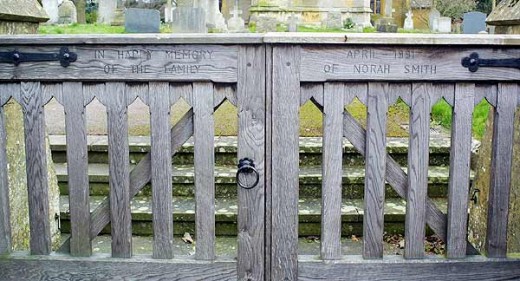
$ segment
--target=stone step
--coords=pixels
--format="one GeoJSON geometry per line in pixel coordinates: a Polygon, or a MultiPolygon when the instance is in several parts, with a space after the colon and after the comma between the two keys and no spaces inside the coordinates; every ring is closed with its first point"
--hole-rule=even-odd
{"type": "MultiPolygon", "coordinates": [[[[299,198],[299,236],[320,236],[321,212],[321,200],[317,198],[299,198]]],[[[216,236],[235,236],[237,232],[237,199],[223,198],[216,198],[215,204],[216,236]]],[[[186,232],[194,233],[195,227],[195,199],[190,197],[173,197],[173,206],[174,235],[182,235],[186,232]]],[[[140,196],[133,199],[131,205],[133,235],[153,235],[151,197],[140,196]]],[[[342,203],[342,236],[362,235],[363,212],[363,199],[344,199],[342,203]]],[[[390,234],[404,234],[404,228],[406,204],[404,199],[390,198],[385,200],[384,208],[385,212],[385,231],[390,234]]],[[[61,230],[64,234],[70,232],[70,218],[68,196],[60,196],[61,230]]],[[[90,211],[94,210],[106,197],[98,196],[91,196],[90,201],[90,211]]],[[[441,198],[432,199],[438,207],[445,213],[447,208],[446,200],[441,198]]],[[[106,234],[110,233],[110,228],[106,227],[102,233],[106,234]]]]}
{"type": "MultiPolygon", "coordinates": [[[[362,198],[364,187],[364,167],[360,166],[344,166],[343,171],[343,198],[349,199],[362,198]]],[[[321,193],[322,170],[321,166],[302,166],[300,169],[300,197],[320,197],[321,193]]],[[[236,166],[215,166],[216,197],[223,197],[232,198],[237,196],[237,188],[235,175],[236,171],[236,166]]],[[[173,190],[174,196],[194,196],[194,166],[188,165],[173,165],[173,190]]],[[[104,196],[109,194],[109,181],[108,164],[89,164],[90,195],[104,196]]],[[[429,168],[429,197],[446,197],[449,178],[449,167],[433,166],[429,168]]],[[[55,165],[58,182],[62,194],[68,194],[67,179],[68,181],[67,168],[67,163],[57,163],[55,165]]],[[[391,187],[387,184],[387,197],[398,197],[391,187]]],[[[151,195],[151,188],[148,186],[141,191],[141,195],[147,196],[151,195]]],[[[406,168],[403,168],[406,173],[406,168]]]]}
{"type": "MultiPolygon", "coordinates": [[[[238,243],[236,237],[217,236],[215,240],[215,252],[217,257],[236,258],[238,251],[238,243]]],[[[300,237],[298,240],[298,251],[299,255],[320,255],[320,241],[319,237],[311,236],[309,237],[300,237]]],[[[153,236],[132,236],[132,247],[133,255],[151,255],[153,251],[153,236]]],[[[343,255],[361,255],[363,250],[363,237],[342,237],[341,242],[343,255]]],[[[178,235],[173,237],[174,253],[175,257],[180,258],[195,255],[195,243],[186,242],[182,240],[183,236],[178,235]]],[[[92,247],[94,254],[111,254],[111,235],[100,235],[93,240],[92,247]]],[[[404,250],[394,243],[383,242],[384,255],[404,255],[404,250]]],[[[71,236],[67,234],[62,234],[62,242],[71,236]]],[[[190,233],[190,236],[195,239],[194,233],[190,233]]]]}
{"type": "MultiPolygon", "coordinates": [[[[231,136],[215,137],[215,157],[217,165],[236,165],[237,161],[237,137],[231,136]]],[[[322,141],[322,137],[300,137],[300,165],[321,165],[322,141]]],[[[435,166],[445,166],[449,164],[450,139],[444,137],[436,136],[431,138],[430,143],[430,165],[435,166]]],[[[108,148],[106,136],[87,136],[89,163],[108,163],[108,148]]],[[[408,142],[408,138],[387,138],[387,149],[397,162],[404,166],[407,164],[408,142]]],[[[136,164],[150,149],[150,138],[143,136],[133,136],[129,138],[130,162],[136,164]]],[[[66,162],[66,139],[64,135],[53,135],[49,136],[54,163],[62,163],[66,162]]],[[[193,164],[193,139],[191,138],[184,144],[179,152],[174,156],[172,160],[174,164],[193,164]]],[[[360,165],[364,165],[364,159],[355,149],[349,141],[344,139],[344,164],[352,166],[360,165]]]]}

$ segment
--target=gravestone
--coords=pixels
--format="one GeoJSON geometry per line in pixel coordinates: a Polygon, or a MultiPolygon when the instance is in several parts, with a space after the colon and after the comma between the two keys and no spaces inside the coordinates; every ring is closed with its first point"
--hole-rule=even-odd
{"type": "Polygon", "coordinates": [[[452,29],[451,22],[452,24],[452,22],[451,18],[447,17],[440,17],[438,23],[438,29],[437,31],[441,33],[451,33],[452,29]]]}
{"type": "Polygon", "coordinates": [[[486,31],[486,14],[479,12],[468,12],[470,13],[465,13],[463,16],[463,33],[466,34],[477,34],[482,31],[486,31]]]}
{"type": "Polygon", "coordinates": [[[207,33],[206,20],[206,14],[203,8],[184,7],[177,7],[172,14],[172,33],[207,33]]]}
{"type": "Polygon", "coordinates": [[[398,26],[394,23],[393,19],[389,18],[382,18],[378,20],[376,24],[376,28],[378,32],[387,33],[396,33],[398,29],[398,26]]]}
{"type": "Polygon", "coordinates": [[[128,8],[125,12],[125,32],[130,33],[160,33],[160,12],[157,10],[148,9],[128,8]]]}
{"type": "Polygon", "coordinates": [[[74,4],[71,0],[64,0],[60,6],[59,7],[59,18],[58,23],[61,24],[70,24],[77,23],[77,10],[74,4]]]}
{"type": "Polygon", "coordinates": [[[233,16],[228,20],[227,27],[229,32],[244,32],[245,30],[245,22],[241,17],[242,11],[240,10],[239,9],[238,5],[235,5],[234,9],[229,13],[233,16]]]}
{"type": "Polygon", "coordinates": [[[259,15],[256,20],[256,32],[259,33],[276,32],[277,30],[277,19],[274,17],[267,15],[259,15]]]}
{"type": "Polygon", "coordinates": [[[292,14],[288,17],[287,25],[288,23],[288,32],[297,32],[298,25],[299,19],[294,13],[290,13],[292,14]]]}
{"type": "Polygon", "coordinates": [[[117,8],[117,0],[98,0],[98,17],[97,22],[99,23],[106,24],[110,24],[114,21],[116,8],[117,8]]]}
{"type": "Polygon", "coordinates": [[[339,11],[330,11],[332,12],[328,12],[326,17],[325,24],[326,28],[333,29],[338,29],[343,28],[342,15],[343,14],[339,11]]]}
{"type": "Polygon", "coordinates": [[[431,32],[438,32],[439,30],[439,20],[441,17],[440,13],[437,9],[433,8],[432,9],[429,14],[429,22],[428,20],[429,27],[431,32]]]}
{"type": "Polygon", "coordinates": [[[58,0],[42,0],[42,5],[45,11],[49,17],[49,21],[46,22],[49,24],[53,24],[58,22],[59,18],[58,0]]]}
{"type": "Polygon", "coordinates": [[[406,18],[404,22],[404,27],[402,27],[406,30],[413,30],[414,28],[413,21],[413,17],[412,19],[413,14],[411,10],[406,13],[406,18]]]}

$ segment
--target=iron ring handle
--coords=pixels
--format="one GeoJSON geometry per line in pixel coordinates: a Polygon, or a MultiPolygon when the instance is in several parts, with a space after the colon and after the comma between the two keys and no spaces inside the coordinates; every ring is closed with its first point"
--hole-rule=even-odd
{"type": "Polygon", "coordinates": [[[239,160],[238,169],[236,175],[236,179],[237,183],[241,188],[248,189],[252,189],[258,185],[260,178],[260,177],[259,173],[255,167],[254,161],[252,159],[246,158],[242,158],[244,159],[239,160]],[[255,182],[251,185],[247,185],[243,183],[240,179],[240,174],[242,173],[249,174],[254,173],[255,175],[255,182]]]}

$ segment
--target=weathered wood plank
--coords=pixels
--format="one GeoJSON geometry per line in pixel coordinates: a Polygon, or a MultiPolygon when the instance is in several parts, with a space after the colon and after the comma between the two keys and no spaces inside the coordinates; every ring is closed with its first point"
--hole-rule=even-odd
{"type": "Polygon", "coordinates": [[[206,82],[195,82],[193,86],[194,133],[194,153],[195,175],[195,193],[196,201],[195,205],[196,233],[196,258],[200,260],[213,260],[215,257],[215,208],[214,159],[214,115],[213,100],[214,96],[212,83],[206,82]]]}
{"type": "Polygon", "coordinates": [[[6,143],[7,139],[4,107],[3,107],[13,93],[14,92],[20,92],[20,84],[0,84],[0,255],[8,254],[12,249],[10,215],[9,200],[9,190],[6,143]]]}
{"type": "Polygon", "coordinates": [[[48,255],[51,251],[51,240],[49,214],[49,200],[47,176],[47,165],[45,145],[45,124],[44,111],[43,107],[48,100],[43,94],[40,83],[38,82],[22,82],[20,95],[17,100],[23,108],[24,116],[25,145],[27,178],[29,205],[30,237],[30,248],[31,254],[38,255],[48,255]]]}
{"type": "Polygon", "coordinates": [[[298,247],[297,243],[298,231],[298,201],[299,149],[299,120],[298,116],[300,100],[299,96],[300,90],[299,76],[300,62],[300,48],[296,46],[278,46],[273,49],[272,92],[272,183],[272,255],[271,264],[272,268],[271,275],[272,280],[298,280],[297,263],[298,247]]]}
{"type": "Polygon", "coordinates": [[[447,46],[409,47],[365,46],[337,46],[307,45],[302,47],[301,82],[350,81],[358,81],[362,80],[369,81],[423,81],[427,80],[434,81],[450,80],[473,81],[488,81],[492,80],[501,81],[509,81],[517,79],[517,69],[500,67],[501,68],[482,67],[476,72],[471,72],[461,65],[461,59],[469,56],[472,52],[477,52],[481,58],[506,59],[515,59],[520,57],[520,50],[512,48],[508,49],[495,49],[468,47],[455,49],[447,46]]]}
{"type": "Polygon", "coordinates": [[[128,99],[125,90],[125,83],[106,83],[106,87],[105,92],[97,96],[100,101],[106,106],[108,115],[108,134],[109,168],[110,202],[110,216],[112,240],[112,256],[120,258],[129,258],[132,254],[132,241],[130,199],[129,158],[128,135],[128,118],[127,113],[128,99]]]}
{"type": "Polygon", "coordinates": [[[515,280],[520,279],[520,260],[506,260],[500,261],[487,259],[478,257],[469,259],[459,260],[424,259],[425,260],[403,261],[401,257],[389,258],[383,260],[366,262],[357,257],[352,257],[347,260],[334,263],[327,264],[316,262],[306,262],[300,261],[299,267],[300,273],[300,280],[362,280],[371,281],[376,280],[385,281],[404,280],[402,281],[431,280],[441,281],[452,280],[515,280]]]}
{"type": "MultiPolygon", "coordinates": [[[[77,55],[77,61],[71,63],[69,67],[63,68],[58,61],[42,62],[24,62],[17,66],[10,64],[2,64],[0,71],[0,80],[52,80],[56,81],[71,80],[90,80],[105,81],[109,80],[140,81],[201,81],[208,80],[216,82],[231,83],[237,82],[237,66],[238,46],[198,45],[171,45],[167,46],[151,45],[91,46],[85,45],[81,45],[68,48],[77,55]]],[[[59,53],[60,48],[56,46],[17,46],[17,50],[22,53],[59,53]]],[[[4,46],[0,46],[0,52],[12,52],[13,47],[4,46]]]]}
{"type": "Polygon", "coordinates": [[[488,214],[486,244],[486,252],[489,257],[505,257],[507,253],[507,232],[509,209],[509,200],[511,184],[511,172],[514,126],[514,116],[520,91],[518,84],[513,83],[511,84],[498,84],[497,103],[495,110],[493,131],[490,187],[488,205],[488,214]]]}
{"type": "Polygon", "coordinates": [[[424,83],[412,84],[412,94],[410,118],[410,131],[408,155],[408,183],[405,226],[405,257],[411,259],[424,257],[424,245],[426,218],[426,203],[428,183],[429,145],[430,114],[431,108],[430,94],[432,90],[432,85],[424,83]]]}
{"type": "Polygon", "coordinates": [[[69,201],[71,221],[71,234],[70,253],[74,256],[90,256],[92,253],[92,244],[90,238],[90,216],[89,193],[88,164],[87,139],[87,134],[85,108],[83,90],[82,84],[78,82],[65,82],[63,85],[63,94],[62,98],[65,114],[66,131],[67,153],[67,161],[69,196],[69,201]]]}
{"type": "MultiPolygon", "coordinates": [[[[265,280],[264,262],[265,222],[264,218],[265,208],[265,115],[265,47],[241,47],[239,53],[239,76],[237,84],[237,96],[239,129],[238,134],[238,159],[248,158],[253,159],[260,177],[258,185],[251,189],[245,189],[238,187],[238,276],[238,280],[265,280]]],[[[254,182],[254,175],[250,175],[246,180],[254,182]]]]}
{"type": "Polygon", "coordinates": [[[265,133],[265,166],[264,164],[265,172],[265,235],[264,233],[265,239],[264,249],[265,257],[265,272],[264,277],[266,281],[271,281],[271,265],[272,261],[271,258],[272,246],[271,248],[272,218],[272,143],[272,71],[273,63],[272,58],[273,50],[273,46],[266,46],[266,95],[265,124],[266,128],[265,133]]]}
{"type": "Polygon", "coordinates": [[[172,178],[170,121],[170,110],[171,104],[169,92],[169,83],[151,82],[149,92],[149,102],[151,118],[151,149],[152,187],[154,240],[153,241],[153,258],[169,259],[173,257],[173,217],[172,190],[172,178]]]}
{"type": "Polygon", "coordinates": [[[365,165],[366,174],[365,179],[364,204],[363,238],[363,257],[369,259],[383,257],[384,208],[385,190],[386,152],[386,126],[388,106],[388,100],[389,84],[370,83],[368,87],[367,110],[367,119],[365,165]]]}
{"type": "Polygon", "coordinates": [[[344,90],[344,83],[327,83],[324,85],[323,100],[323,153],[322,172],[323,176],[322,185],[322,206],[321,229],[321,258],[324,260],[336,260],[341,258],[341,215],[342,181],[342,159],[343,153],[342,114],[344,110],[343,98],[344,90]]]}
{"type": "Polygon", "coordinates": [[[460,258],[465,257],[466,253],[467,237],[467,230],[468,202],[470,182],[470,165],[472,134],[472,117],[474,105],[474,96],[475,88],[474,84],[459,83],[455,85],[454,106],[452,120],[452,126],[450,160],[450,170],[448,204],[448,209],[447,248],[447,258],[460,258]]]}
{"type": "Polygon", "coordinates": [[[228,261],[209,263],[196,261],[191,259],[160,261],[142,257],[135,257],[130,261],[116,261],[105,256],[95,256],[89,259],[69,259],[63,256],[53,256],[52,259],[19,259],[13,258],[0,260],[0,268],[2,268],[2,275],[0,279],[4,281],[27,280],[119,280],[151,281],[172,280],[170,281],[201,280],[208,281],[237,280],[236,262],[228,261]]]}

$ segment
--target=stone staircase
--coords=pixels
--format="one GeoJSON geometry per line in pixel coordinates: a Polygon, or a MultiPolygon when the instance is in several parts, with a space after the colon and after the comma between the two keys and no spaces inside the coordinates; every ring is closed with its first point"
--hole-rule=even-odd
{"type": "MultiPolygon", "coordinates": [[[[321,138],[300,138],[300,172],[299,235],[303,237],[320,236],[321,190],[321,138]]],[[[216,166],[215,170],[216,196],[216,236],[235,236],[237,232],[237,187],[235,182],[237,143],[236,137],[218,137],[215,141],[216,166]]],[[[187,232],[193,234],[195,227],[194,173],[193,168],[193,143],[190,139],[173,158],[173,181],[174,231],[175,235],[182,235],[187,232]]],[[[362,236],[363,208],[364,160],[346,139],[344,143],[343,172],[342,236],[362,236]]],[[[429,195],[445,213],[449,171],[449,139],[434,136],[430,142],[429,195]]],[[[89,136],[89,170],[91,205],[91,211],[109,194],[107,154],[107,136],[89,136]]],[[[65,136],[50,136],[51,147],[61,192],[61,227],[63,234],[70,231],[68,200],[65,136]]],[[[133,234],[139,236],[152,236],[151,189],[148,185],[132,201],[133,234]]],[[[398,197],[391,187],[387,186],[385,209],[385,232],[393,234],[404,234],[405,208],[405,200],[398,197]]],[[[387,138],[388,151],[397,162],[401,164],[406,172],[407,148],[407,139],[395,138],[387,138]]],[[[132,167],[150,150],[150,140],[146,137],[131,137],[129,141],[132,167]]],[[[107,234],[111,231],[108,226],[102,233],[107,234]]]]}

